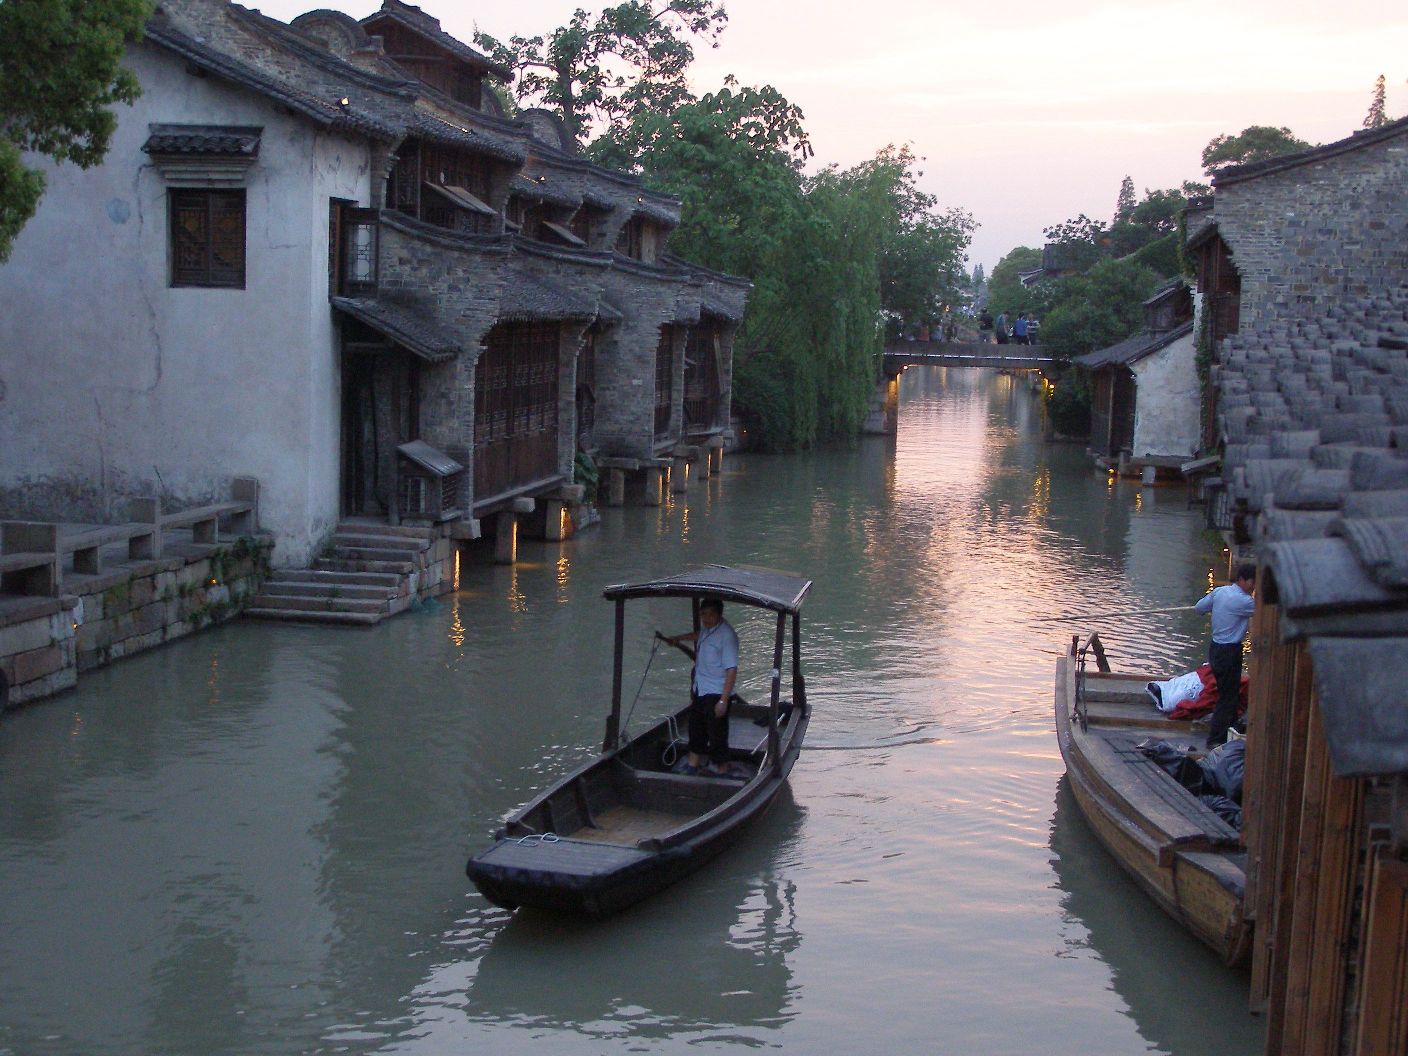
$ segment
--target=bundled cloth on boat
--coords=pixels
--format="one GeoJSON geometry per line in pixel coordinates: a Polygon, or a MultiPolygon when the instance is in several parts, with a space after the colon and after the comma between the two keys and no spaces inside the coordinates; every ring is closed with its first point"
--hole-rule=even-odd
{"type": "MultiPolygon", "coordinates": [[[[1146,691],[1157,708],[1171,719],[1192,720],[1211,714],[1216,704],[1216,681],[1212,673],[1210,664],[1203,664],[1194,671],[1164,681],[1146,683],[1146,691]]],[[[1248,696],[1248,676],[1243,674],[1240,687],[1240,697],[1237,713],[1239,717],[1245,713],[1248,696]]]]}
{"type": "Polygon", "coordinates": [[[1196,796],[1209,808],[1234,827],[1241,828],[1241,802],[1246,740],[1239,738],[1230,741],[1199,758],[1193,757],[1191,747],[1152,739],[1144,741],[1135,746],[1137,751],[1146,756],[1196,796]]]}

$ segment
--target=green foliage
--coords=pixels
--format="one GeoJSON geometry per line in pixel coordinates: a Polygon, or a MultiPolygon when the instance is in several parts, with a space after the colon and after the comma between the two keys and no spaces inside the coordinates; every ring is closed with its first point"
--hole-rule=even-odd
{"type": "Polygon", "coordinates": [[[697,38],[715,46],[728,17],[716,0],[630,0],[604,9],[595,19],[587,10],[576,8],[568,24],[545,35],[499,39],[477,32],[474,39],[493,59],[517,71],[515,93],[520,106],[542,105],[557,111],[574,137],[624,123],[649,112],[666,112],[693,98],[684,75],[694,56],[691,40],[697,38]]]}
{"type": "Polygon", "coordinates": [[[1041,340],[1057,357],[1070,358],[1112,345],[1136,333],[1143,326],[1143,303],[1159,284],[1159,276],[1150,268],[1130,260],[1107,260],[1099,263],[1082,275],[1068,277],[1059,282],[1048,310],[1042,319],[1041,340]]]}
{"type": "Polygon", "coordinates": [[[1027,271],[1040,266],[1043,258],[1042,250],[1030,247],[1016,247],[1008,253],[995,265],[987,284],[988,298],[986,304],[995,317],[999,312],[1006,312],[1012,319],[1021,311],[1041,313],[1049,284],[1039,283],[1037,288],[1029,290],[1023,287],[1018,277],[1020,272],[1027,271]]]}
{"type": "Polygon", "coordinates": [[[808,179],[800,169],[810,150],[800,111],[772,87],[741,87],[730,78],[722,89],[666,111],[649,111],[599,139],[589,150],[595,159],[638,171],[648,183],[683,198],[681,222],[672,237],[672,251],[712,268],[749,277],[755,283],[735,345],[733,404],[764,448],[789,449],[857,434],[867,411],[882,345],[881,320],[886,316],[921,319],[957,287],[972,222],[964,213],[938,210],[933,199],[916,189],[916,160],[906,148],[886,147],[871,160],[844,172],[832,166],[808,179]]]}
{"type": "Polygon", "coordinates": [[[1386,99],[1386,87],[1384,74],[1380,74],[1377,78],[1372,94],[1370,107],[1363,122],[1363,129],[1377,129],[1389,123],[1390,119],[1387,115],[1385,107],[1386,99]]]}
{"type": "Polygon", "coordinates": [[[1131,262],[1148,268],[1161,278],[1170,278],[1183,272],[1183,258],[1181,252],[1182,238],[1176,230],[1146,244],[1128,257],[1131,262]]]}
{"type": "Polygon", "coordinates": [[[1054,388],[1048,391],[1048,414],[1053,430],[1062,437],[1079,438],[1088,436],[1090,431],[1092,391],[1088,371],[1078,366],[1072,366],[1059,377],[1054,388]]]}
{"type": "Polygon", "coordinates": [[[1115,224],[1128,220],[1136,205],[1136,200],[1133,179],[1127,174],[1123,179],[1118,193],[1114,219],[1115,224]]]}
{"type": "Polygon", "coordinates": [[[1237,135],[1222,134],[1210,141],[1201,153],[1204,170],[1210,177],[1227,169],[1297,152],[1309,148],[1310,144],[1297,138],[1287,127],[1250,126],[1237,135]]]}
{"type": "Polygon", "coordinates": [[[119,65],[127,42],[138,40],[152,5],[146,0],[107,0],[97,4],[79,0],[5,0],[0,3],[0,145],[0,261],[7,259],[15,237],[36,209],[44,187],[43,173],[24,165],[21,154],[27,151],[43,154],[58,162],[71,162],[85,169],[98,163],[105,154],[117,120],[108,108],[117,102],[131,103],[141,91],[134,76],[119,65]]]}

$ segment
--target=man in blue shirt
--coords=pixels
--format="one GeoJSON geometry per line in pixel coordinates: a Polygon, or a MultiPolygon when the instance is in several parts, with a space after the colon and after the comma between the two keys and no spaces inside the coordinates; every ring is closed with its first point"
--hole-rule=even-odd
{"type": "Polygon", "coordinates": [[[665,639],[672,645],[692,641],[696,643],[695,660],[688,725],[688,758],[684,773],[703,773],[715,776],[731,776],[728,755],[728,712],[736,681],[739,657],[739,643],[735,631],[723,617],[723,603],[719,598],[709,597],[700,602],[698,631],[665,639]],[[706,756],[710,765],[703,766],[706,756]]]}
{"type": "Polygon", "coordinates": [[[1211,614],[1211,640],[1209,650],[1209,662],[1217,687],[1217,703],[1209,723],[1207,746],[1210,750],[1226,742],[1229,728],[1236,719],[1240,694],[1243,640],[1256,605],[1252,596],[1255,585],[1256,566],[1245,561],[1237,566],[1234,583],[1216,588],[1195,604],[1197,611],[1211,614]]]}

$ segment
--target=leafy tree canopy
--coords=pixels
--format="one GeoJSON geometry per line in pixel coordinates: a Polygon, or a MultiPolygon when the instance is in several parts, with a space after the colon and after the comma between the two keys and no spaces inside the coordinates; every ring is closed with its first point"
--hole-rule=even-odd
{"type": "Polygon", "coordinates": [[[1202,152],[1202,164],[1207,175],[1214,176],[1227,169],[1293,153],[1309,148],[1311,144],[1298,138],[1287,127],[1251,126],[1236,135],[1219,135],[1209,142],[1202,152]]]}
{"type": "Polygon", "coordinates": [[[1046,288],[1050,283],[1039,283],[1036,288],[1029,289],[1022,286],[1018,274],[1041,266],[1044,252],[1038,248],[1021,246],[1009,251],[994,267],[987,284],[988,297],[986,305],[994,315],[1004,312],[1013,318],[1020,312],[1040,312],[1045,306],[1046,288]]]}
{"type": "Polygon", "coordinates": [[[547,34],[530,37],[514,36],[505,41],[477,32],[474,41],[498,61],[519,73],[515,92],[520,105],[541,105],[557,111],[574,137],[627,121],[647,111],[667,111],[692,97],[686,84],[686,71],[694,57],[693,40],[701,40],[715,47],[728,18],[718,0],[626,0],[594,16],[578,7],[568,24],[547,34]]]}
{"type": "Polygon", "coordinates": [[[36,209],[44,187],[43,173],[24,164],[21,152],[30,151],[87,168],[99,162],[105,154],[117,120],[108,107],[119,102],[130,104],[141,91],[133,74],[119,66],[126,43],[138,39],[151,6],[148,0],[106,0],[101,4],[75,0],[3,0],[0,4],[0,172],[0,261],[7,259],[15,237],[36,209]]]}
{"type": "Polygon", "coordinates": [[[1136,333],[1143,325],[1143,303],[1159,284],[1160,278],[1153,270],[1137,262],[1125,260],[1104,260],[1084,274],[1062,280],[1042,321],[1041,339],[1057,356],[1069,358],[1110,346],[1136,333]]]}

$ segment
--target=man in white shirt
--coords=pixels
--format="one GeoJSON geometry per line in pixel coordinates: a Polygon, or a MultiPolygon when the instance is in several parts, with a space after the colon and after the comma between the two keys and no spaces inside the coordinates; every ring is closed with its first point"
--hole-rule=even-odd
{"type": "Polygon", "coordinates": [[[667,638],[669,644],[695,641],[695,660],[688,725],[688,755],[684,774],[703,773],[715,776],[730,776],[728,753],[728,712],[736,681],[739,658],[739,645],[736,632],[723,617],[723,603],[719,598],[709,597],[701,601],[699,611],[700,631],[667,638]]]}
{"type": "Polygon", "coordinates": [[[1217,686],[1217,703],[1210,720],[1206,747],[1210,750],[1226,742],[1229,728],[1236,719],[1240,695],[1243,640],[1256,605],[1252,596],[1255,586],[1256,566],[1248,562],[1237,565],[1234,583],[1216,588],[1195,604],[1197,611],[1211,614],[1211,640],[1209,648],[1209,661],[1217,686]]]}

